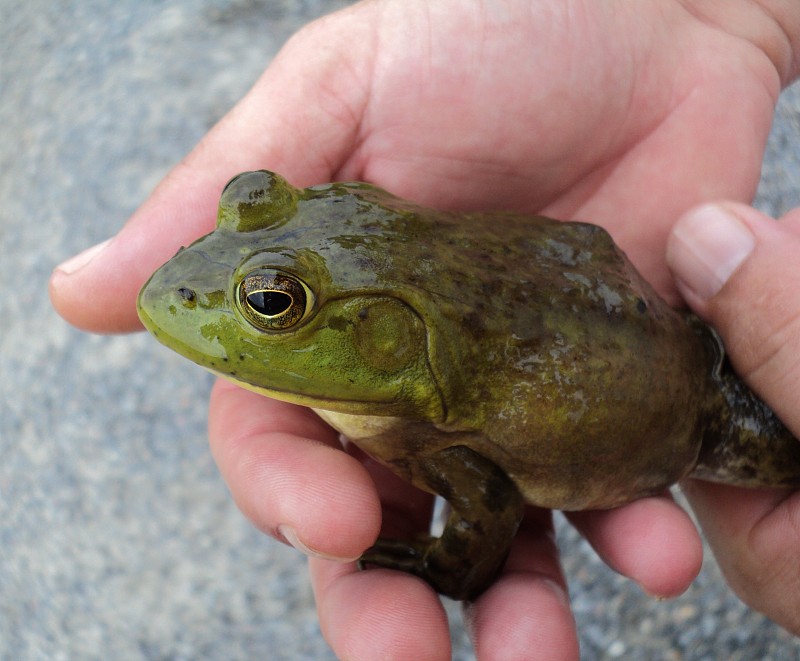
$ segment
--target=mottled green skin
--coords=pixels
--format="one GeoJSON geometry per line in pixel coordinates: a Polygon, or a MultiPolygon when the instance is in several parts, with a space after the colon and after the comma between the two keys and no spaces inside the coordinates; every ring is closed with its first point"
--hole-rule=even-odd
{"type": "Polygon", "coordinates": [[[311,406],[372,455],[421,488],[445,496],[454,510],[441,538],[406,541],[380,540],[363,558],[364,563],[400,568],[421,575],[440,591],[456,598],[473,597],[486,587],[501,566],[526,503],[565,510],[612,507],[663,490],[695,469],[702,477],[744,484],[789,484],[800,475],[800,445],[727,369],[717,336],[694,317],[671,310],[641,278],[604,230],[596,226],[522,215],[444,213],[421,208],[369,185],[349,182],[296,190],[272,172],[240,174],[223,191],[217,230],[183,250],[154,274],[139,296],[140,317],[161,342],[203,366],[268,395],[311,406]],[[237,288],[243,277],[257,269],[273,269],[298,278],[307,286],[309,304],[299,322],[283,330],[263,330],[244,314],[237,288]]]}

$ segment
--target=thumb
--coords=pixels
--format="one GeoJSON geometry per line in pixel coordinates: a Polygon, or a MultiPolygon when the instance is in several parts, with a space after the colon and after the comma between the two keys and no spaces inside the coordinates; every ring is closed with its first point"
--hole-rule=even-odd
{"type": "Polygon", "coordinates": [[[778,222],[750,207],[733,202],[698,207],[679,219],[672,231],[667,248],[667,260],[681,292],[694,311],[718,331],[735,370],[774,411],[797,436],[800,432],[800,408],[796,399],[800,389],[800,209],[796,209],[778,222]]]}
{"type": "MultiPolygon", "coordinates": [[[[700,207],[684,215],[674,226],[667,246],[667,261],[676,278],[679,289],[693,310],[718,330],[735,370],[769,404],[795,436],[800,436],[800,409],[797,405],[800,372],[800,208],[793,211],[778,222],[745,205],[727,203],[700,207]]],[[[726,485],[689,480],[682,485],[727,580],[743,601],[800,636],[798,601],[800,579],[796,560],[800,529],[800,494],[783,490],[741,489],[726,485]]]]}

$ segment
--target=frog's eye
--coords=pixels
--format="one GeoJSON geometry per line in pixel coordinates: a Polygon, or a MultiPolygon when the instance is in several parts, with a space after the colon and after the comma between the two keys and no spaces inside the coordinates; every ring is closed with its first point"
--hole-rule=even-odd
{"type": "Polygon", "coordinates": [[[253,272],[244,277],[238,287],[238,300],[240,308],[250,323],[262,330],[280,331],[294,326],[306,317],[312,306],[313,297],[307,286],[295,276],[271,269],[261,269],[253,272]]]}

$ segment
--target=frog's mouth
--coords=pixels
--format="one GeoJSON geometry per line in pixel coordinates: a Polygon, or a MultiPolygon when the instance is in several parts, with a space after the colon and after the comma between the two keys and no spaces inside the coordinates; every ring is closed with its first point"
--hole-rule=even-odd
{"type": "MultiPolygon", "coordinates": [[[[426,410],[409,410],[409,404],[401,401],[377,398],[368,400],[341,399],[297,393],[250,383],[231,375],[212,368],[205,368],[210,372],[235,384],[249,391],[287,403],[309,407],[318,412],[323,411],[346,415],[372,417],[397,417],[414,418],[439,423],[446,420],[447,411],[444,398],[438,384],[434,382],[435,388],[435,396],[431,401],[426,403],[426,410]]],[[[327,420],[327,415],[320,416],[327,420]]]]}

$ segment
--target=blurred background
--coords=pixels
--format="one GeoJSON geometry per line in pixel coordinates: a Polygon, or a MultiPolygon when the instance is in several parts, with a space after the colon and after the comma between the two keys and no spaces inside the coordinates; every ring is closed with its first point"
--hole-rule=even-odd
{"type": "MultiPolygon", "coordinates": [[[[290,34],[307,21],[350,4],[344,0],[81,0],[70,3],[0,0],[0,357],[0,659],[31,660],[334,659],[320,633],[302,555],[256,532],[236,510],[213,464],[206,442],[206,401],[212,378],[143,335],[104,338],[83,334],[67,326],[50,308],[46,282],[53,265],[116,232],[161,178],[247,90],[290,34]]],[[[800,642],[743,606],[724,584],[710,555],[700,577],[682,598],[659,603],[605,567],[560,519],[559,533],[585,660],[798,659],[800,642]]],[[[757,205],[775,216],[800,203],[800,89],[796,86],[783,94],[766,159],[757,205]]],[[[457,606],[450,604],[456,660],[473,659],[457,606]]]]}

